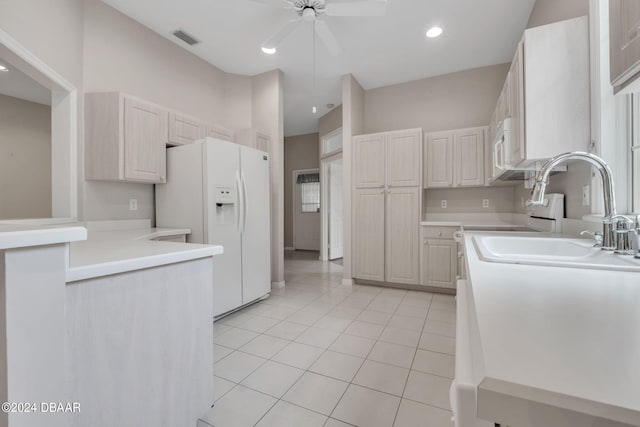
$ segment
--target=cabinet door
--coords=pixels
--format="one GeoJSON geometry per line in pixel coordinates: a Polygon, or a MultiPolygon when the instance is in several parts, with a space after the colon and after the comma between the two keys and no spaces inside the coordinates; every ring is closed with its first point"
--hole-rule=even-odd
{"type": "Polygon", "coordinates": [[[384,187],[385,183],[385,138],[384,134],[374,134],[357,136],[353,138],[353,167],[353,179],[355,188],[377,188],[384,187]]]}
{"type": "Polygon", "coordinates": [[[124,98],[124,179],[156,183],[165,182],[165,160],[166,156],[165,149],[167,133],[167,112],[158,107],[136,100],[124,98]]]}
{"type": "Polygon", "coordinates": [[[640,69],[640,2],[637,0],[610,0],[609,4],[610,36],[610,72],[611,82],[615,87],[623,84],[636,74],[640,69]]]}
{"type": "Polygon", "coordinates": [[[419,260],[420,194],[421,187],[404,187],[387,189],[386,210],[386,253],[385,280],[392,283],[411,284],[419,284],[419,260]]]}
{"type": "Polygon", "coordinates": [[[457,265],[458,261],[457,252],[457,244],[454,240],[444,239],[429,239],[425,238],[423,241],[423,262],[422,285],[449,288],[456,288],[457,265]]]}
{"type": "Polygon", "coordinates": [[[419,128],[401,131],[391,132],[387,133],[386,148],[386,157],[387,161],[386,174],[386,182],[388,187],[413,186],[420,186],[421,180],[422,138],[422,132],[419,128]]]}
{"type": "Polygon", "coordinates": [[[255,148],[262,151],[269,153],[271,141],[270,136],[268,135],[257,132],[256,134],[255,141],[255,148]]]}
{"type": "Polygon", "coordinates": [[[426,135],[425,166],[425,188],[442,187],[451,187],[453,184],[453,134],[450,132],[440,132],[438,133],[431,133],[426,135]]]}
{"type": "Polygon", "coordinates": [[[524,105],[524,83],[523,79],[524,75],[523,62],[523,45],[520,41],[509,73],[511,79],[510,92],[512,114],[511,143],[509,147],[506,147],[505,163],[514,166],[518,165],[525,157],[525,147],[524,120],[525,116],[524,105]]]}
{"type": "Polygon", "coordinates": [[[385,218],[385,195],[383,189],[356,189],[354,193],[354,242],[353,251],[354,257],[353,261],[354,277],[365,280],[384,281],[385,277],[384,272],[385,246],[384,236],[385,218]]]}
{"type": "Polygon", "coordinates": [[[206,136],[220,139],[232,142],[235,142],[235,133],[233,130],[225,128],[221,126],[217,125],[210,124],[206,126],[206,136]]]}
{"type": "Polygon", "coordinates": [[[454,149],[456,184],[458,186],[479,186],[484,185],[484,162],[485,158],[484,145],[484,132],[483,128],[475,128],[473,129],[463,130],[454,132],[454,149]]]}
{"type": "Polygon", "coordinates": [[[168,143],[174,145],[181,145],[191,143],[196,140],[204,138],[205,134],[205,127],[203,123],[195,119],[184,116],[171,112],[169,114],[169,122],[168,127],[169,131],[168,136],[168,143]]]}

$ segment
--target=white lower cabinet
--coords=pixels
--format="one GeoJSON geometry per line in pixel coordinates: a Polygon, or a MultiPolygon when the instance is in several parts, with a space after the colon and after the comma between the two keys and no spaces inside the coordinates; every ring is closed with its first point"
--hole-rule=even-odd
{"type": "Polygon", "coordinates": [[[422,269],[421,280],[421,284],[425,286],[438,287],[452,289],[456,289],[457,274],[458,268],[458,244],[454,239],[454,233],[459,229],[456,227],[422,226],[421,239],[422,237],[422,250],[421,263],[422,269]]]}
{"type": "Polygon", "coordinates": [[[417,233],[420,216],[420,187],[397,187],[396,188],[356,189],[354,205],[355,216],[354,227],[354,277],[358,279],[403,284],[419,284],[419,237],[417,233]]]}

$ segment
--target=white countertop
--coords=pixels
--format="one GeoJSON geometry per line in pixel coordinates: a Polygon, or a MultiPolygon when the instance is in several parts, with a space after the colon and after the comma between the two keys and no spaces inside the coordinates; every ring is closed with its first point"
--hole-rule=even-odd
{"type": "Polygon", "coordinates": [[[503,213],[462,213],[438,214],[432,213],[427,215],[421,223],[422,226],[451,226],[469,228],[479,227],[506,228],[525,226],[527,222],[527,218],[525,214],[503,213]]]}
{"type": "Polygon", "coordinates": [[[0,223],[0,250],[25,247],[46,245],[63,243],[87,239],[87,230],[79,226],[49,226],[33,224],[24,224],[0,223]]]}
{"type": "Polygon", "coordinates": [[[88,240],[81,242],[75,242],[70,245],[69,262],[69,268],[67,272],[67,282],[71,282],[174,263],[212,256],[223,253],[223,246],[159,241],[151,240],[160,237],[178,235],[190,233],[190,229],[148,228],[141,229],[101,230],[90,229],[88,240]]]}
{"type": "Polygon", "coordinates": [[[634,425],[640,425],[640,277],[637,273],[482,262],[478,257],[472,239],[473,233],[465,233],[465,250],[469,275],[467,289],[476,314],[470,319],[476,322],[482,360],[482,381],[478,388],[478,413],[498,420],[506,416],[530,417],[526,405],[515,405],[513,400],[499,400],[505,395],[526,402],[536,402],[634,425]]]}

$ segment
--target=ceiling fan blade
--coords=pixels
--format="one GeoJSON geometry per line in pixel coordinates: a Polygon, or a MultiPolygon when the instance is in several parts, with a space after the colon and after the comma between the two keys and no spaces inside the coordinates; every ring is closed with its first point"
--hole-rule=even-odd
{"type": "Polygon", "coordinates": [[[279,6],[287,8],[291,8],[292,4],[291,0],[249,0],[255,3],[266,4],[264,5],[273,6],[279,6]]]}
{"type": "Polygon", "coordinates": [[[339,44],[336,38],[333,33],[324,21],[320,20],[315,20],[315,31],[318,37],[323,43],[327,48],[330,53],[335,56],[339,55],[341,53],[341,49],[339,44]]]}
{"type": "Polygon", "coordinates": [[[262,47],[267,48],[276,48],[282,41],[285,38],[295,29],[300,19],[296,19],[290,21],[284,25],[281,29],[266,41],[263,43],[262,47]]]}
{"type": "Polygon", "coordinates": [[[384,16],[386,13],[387,0],[356,0],[358,1],[342,2],[341,3],[335,2],[326,3],[325,14],[329,16],[384,16]]]}

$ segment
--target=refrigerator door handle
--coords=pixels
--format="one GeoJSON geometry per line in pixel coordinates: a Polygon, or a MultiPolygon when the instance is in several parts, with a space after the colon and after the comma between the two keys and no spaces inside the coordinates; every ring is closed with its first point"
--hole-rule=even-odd
{"type": "Polygon", "coordinates": [[[242,206],[243,218],[242,233],[244,233],[246,229],[247,219],[247,212],[248,198],[246,182],[245,178],[244,173],[242,173],[241,182],[242,180],[243,192],[242,190],[243,196],[243,201],[242,206]]]}
{"type": "Polygon", "coordinates": [[[239,171],[236,171],[236,193],[237,197],[236,206],[236,231],[239,232],[241,231],[241,215],[242,203],[241,194],[242,190],[240,180],[240,175],[239,171]]]}

